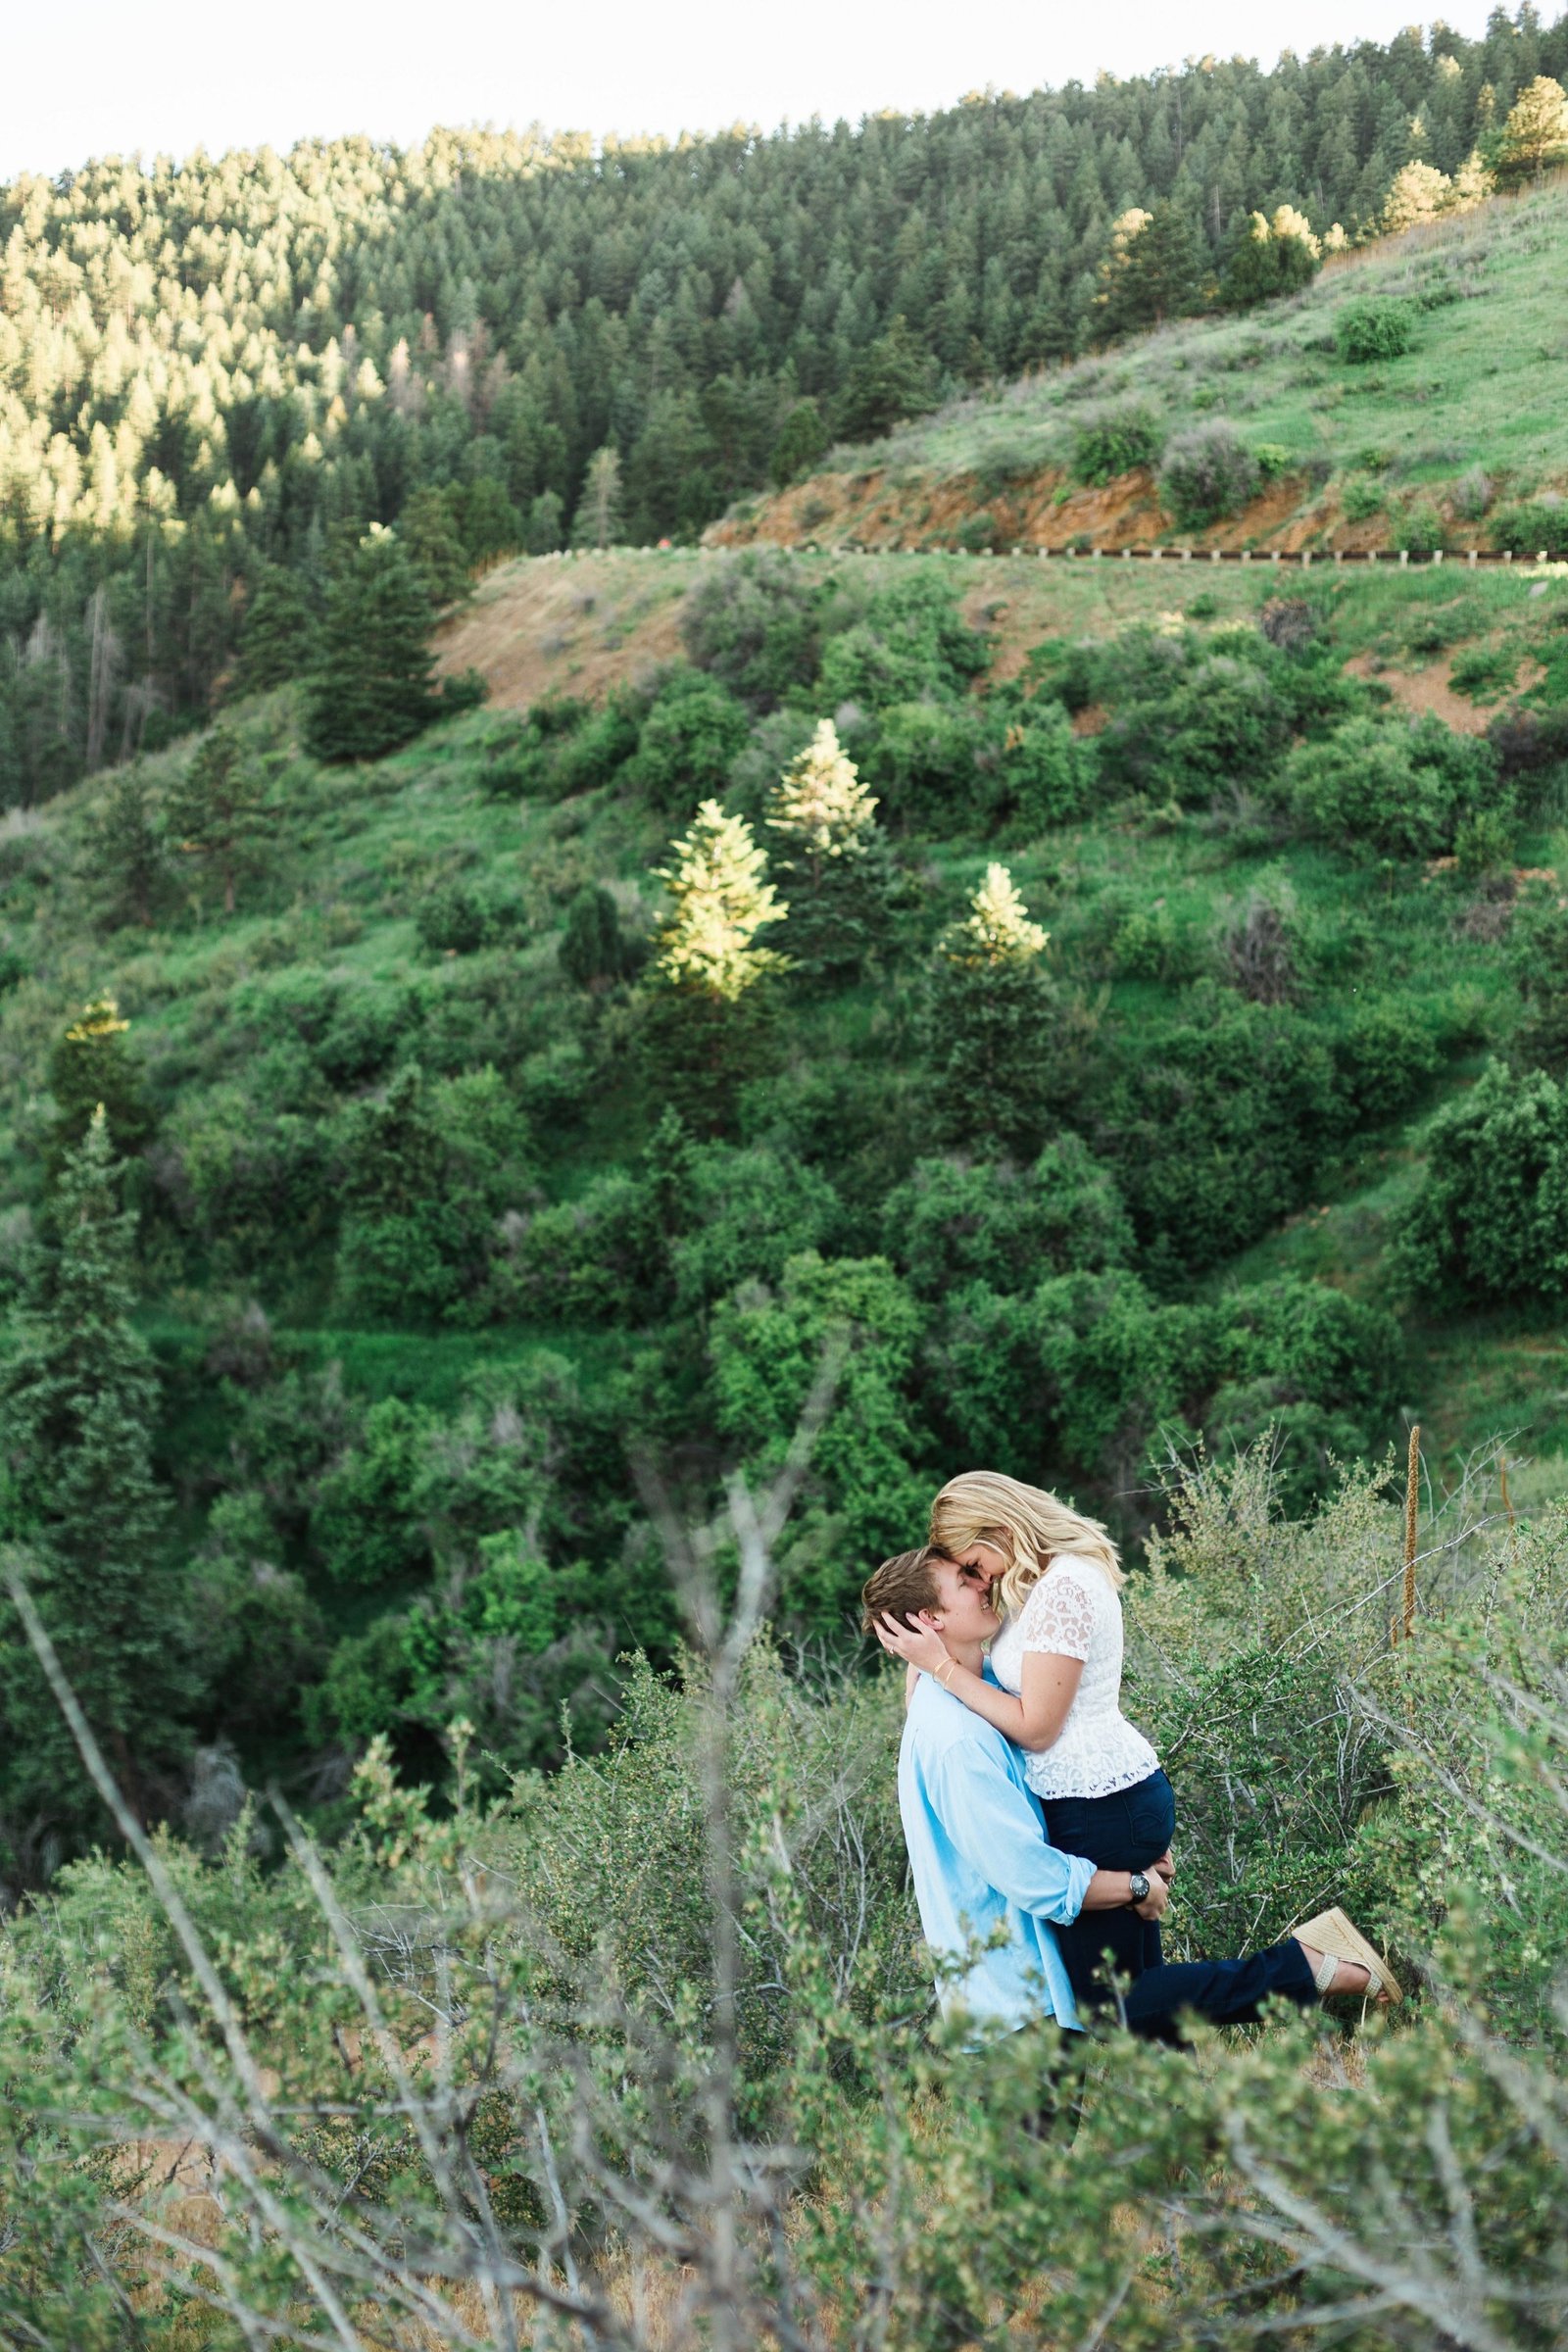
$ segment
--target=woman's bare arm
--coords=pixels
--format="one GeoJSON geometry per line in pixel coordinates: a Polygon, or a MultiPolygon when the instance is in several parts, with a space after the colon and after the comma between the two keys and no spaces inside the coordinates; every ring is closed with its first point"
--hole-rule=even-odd
{"type": "Polygon", "coordinates": [[[951,1658],[938,1628],[884,1618],[879,1636],[884,1647],[906,1662],[906,1706],[912,1692],[914,1674],[928,1671],[959,1700],[1024,1749],[1036,1753],[1050,1748],[1059,1736],[1081,1680],[1083,1662],[1059,1653],[1031,1651],[1024,1653],[1020,1694],[1010,1694],[951,1658]]]}

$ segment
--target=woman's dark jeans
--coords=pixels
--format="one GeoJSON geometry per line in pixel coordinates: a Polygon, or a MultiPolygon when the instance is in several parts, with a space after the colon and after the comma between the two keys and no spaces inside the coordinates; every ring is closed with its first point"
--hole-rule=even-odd
{"type": "MultiPolygon", "coordinates": [[[[1176,1817],[1174,1793],[1165,1773],[1159,1769],[1127,1789],[1093,1798],[1067,1797],[1044,1800],[1048,1840],[1056,1850],[1086,1858],[1102,1870],[1146,1871],[1171,1846],[1176,1817]]],[[[1162,1960],[1159,1926],[1126,1909],[1095,1914],[1054,1932],[1077,2000],[1094,2006],[1111,1995],[1102,1956],[1108,1952],[1114,1979],[1134,1981],[1162,1960]]]]}

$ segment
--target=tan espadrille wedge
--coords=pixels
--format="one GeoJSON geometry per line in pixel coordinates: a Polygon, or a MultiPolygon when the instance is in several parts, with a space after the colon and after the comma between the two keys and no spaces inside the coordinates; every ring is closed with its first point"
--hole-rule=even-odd
{"type": "Polygon", "coordinates": [[[1346,1962],[1365,1968],[1370,1980],[1367,1998],[1396,2002],[1403,1998],[1388,1962],[1340,1908],[1333,1906],[1290,1931],[1296,1939],[1324,1953],[1326,1961],[1317,1973],[1318,1990],[1325,1993],[1333,1983],[1333,1963],[1346,1962]]]}

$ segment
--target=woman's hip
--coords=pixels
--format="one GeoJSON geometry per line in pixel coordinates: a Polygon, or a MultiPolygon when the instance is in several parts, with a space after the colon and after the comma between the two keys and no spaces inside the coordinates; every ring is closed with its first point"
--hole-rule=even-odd
{"type": "Polygon", "coordinates": [[[1174,1835],[1176,1814],[1174,1793],[1163,1770],[1158,1768],[1144,1780],[1127,1788],[1097,1797],[1063,1797],[1044,1800],[1048,1839],[1055,1849],[1093,1861],[1099,1869],[1145,1870],[1168,1848],[1174,1835]]]}

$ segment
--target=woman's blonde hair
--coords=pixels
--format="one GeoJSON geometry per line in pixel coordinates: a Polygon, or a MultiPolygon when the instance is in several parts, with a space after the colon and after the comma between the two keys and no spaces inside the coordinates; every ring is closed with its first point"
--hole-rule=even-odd
{"type": "Polygon", "coordinates": [[[931,1508],[930,1544],[955,1559],[981,1542],[1000,1551],[1006,1564],[1000,1588],[1002,1600],[1008,1613],[1017,1611],[1024,1595],[1056,1554],[1066,1552],[1093,1560],[1118,1589],[1125,1580],[1115,1547],[1103,1526],[1065,1505],[1053,1494],[997,1472],[975,1471],[957,1475],[940,1491],[931,1508]]]}

